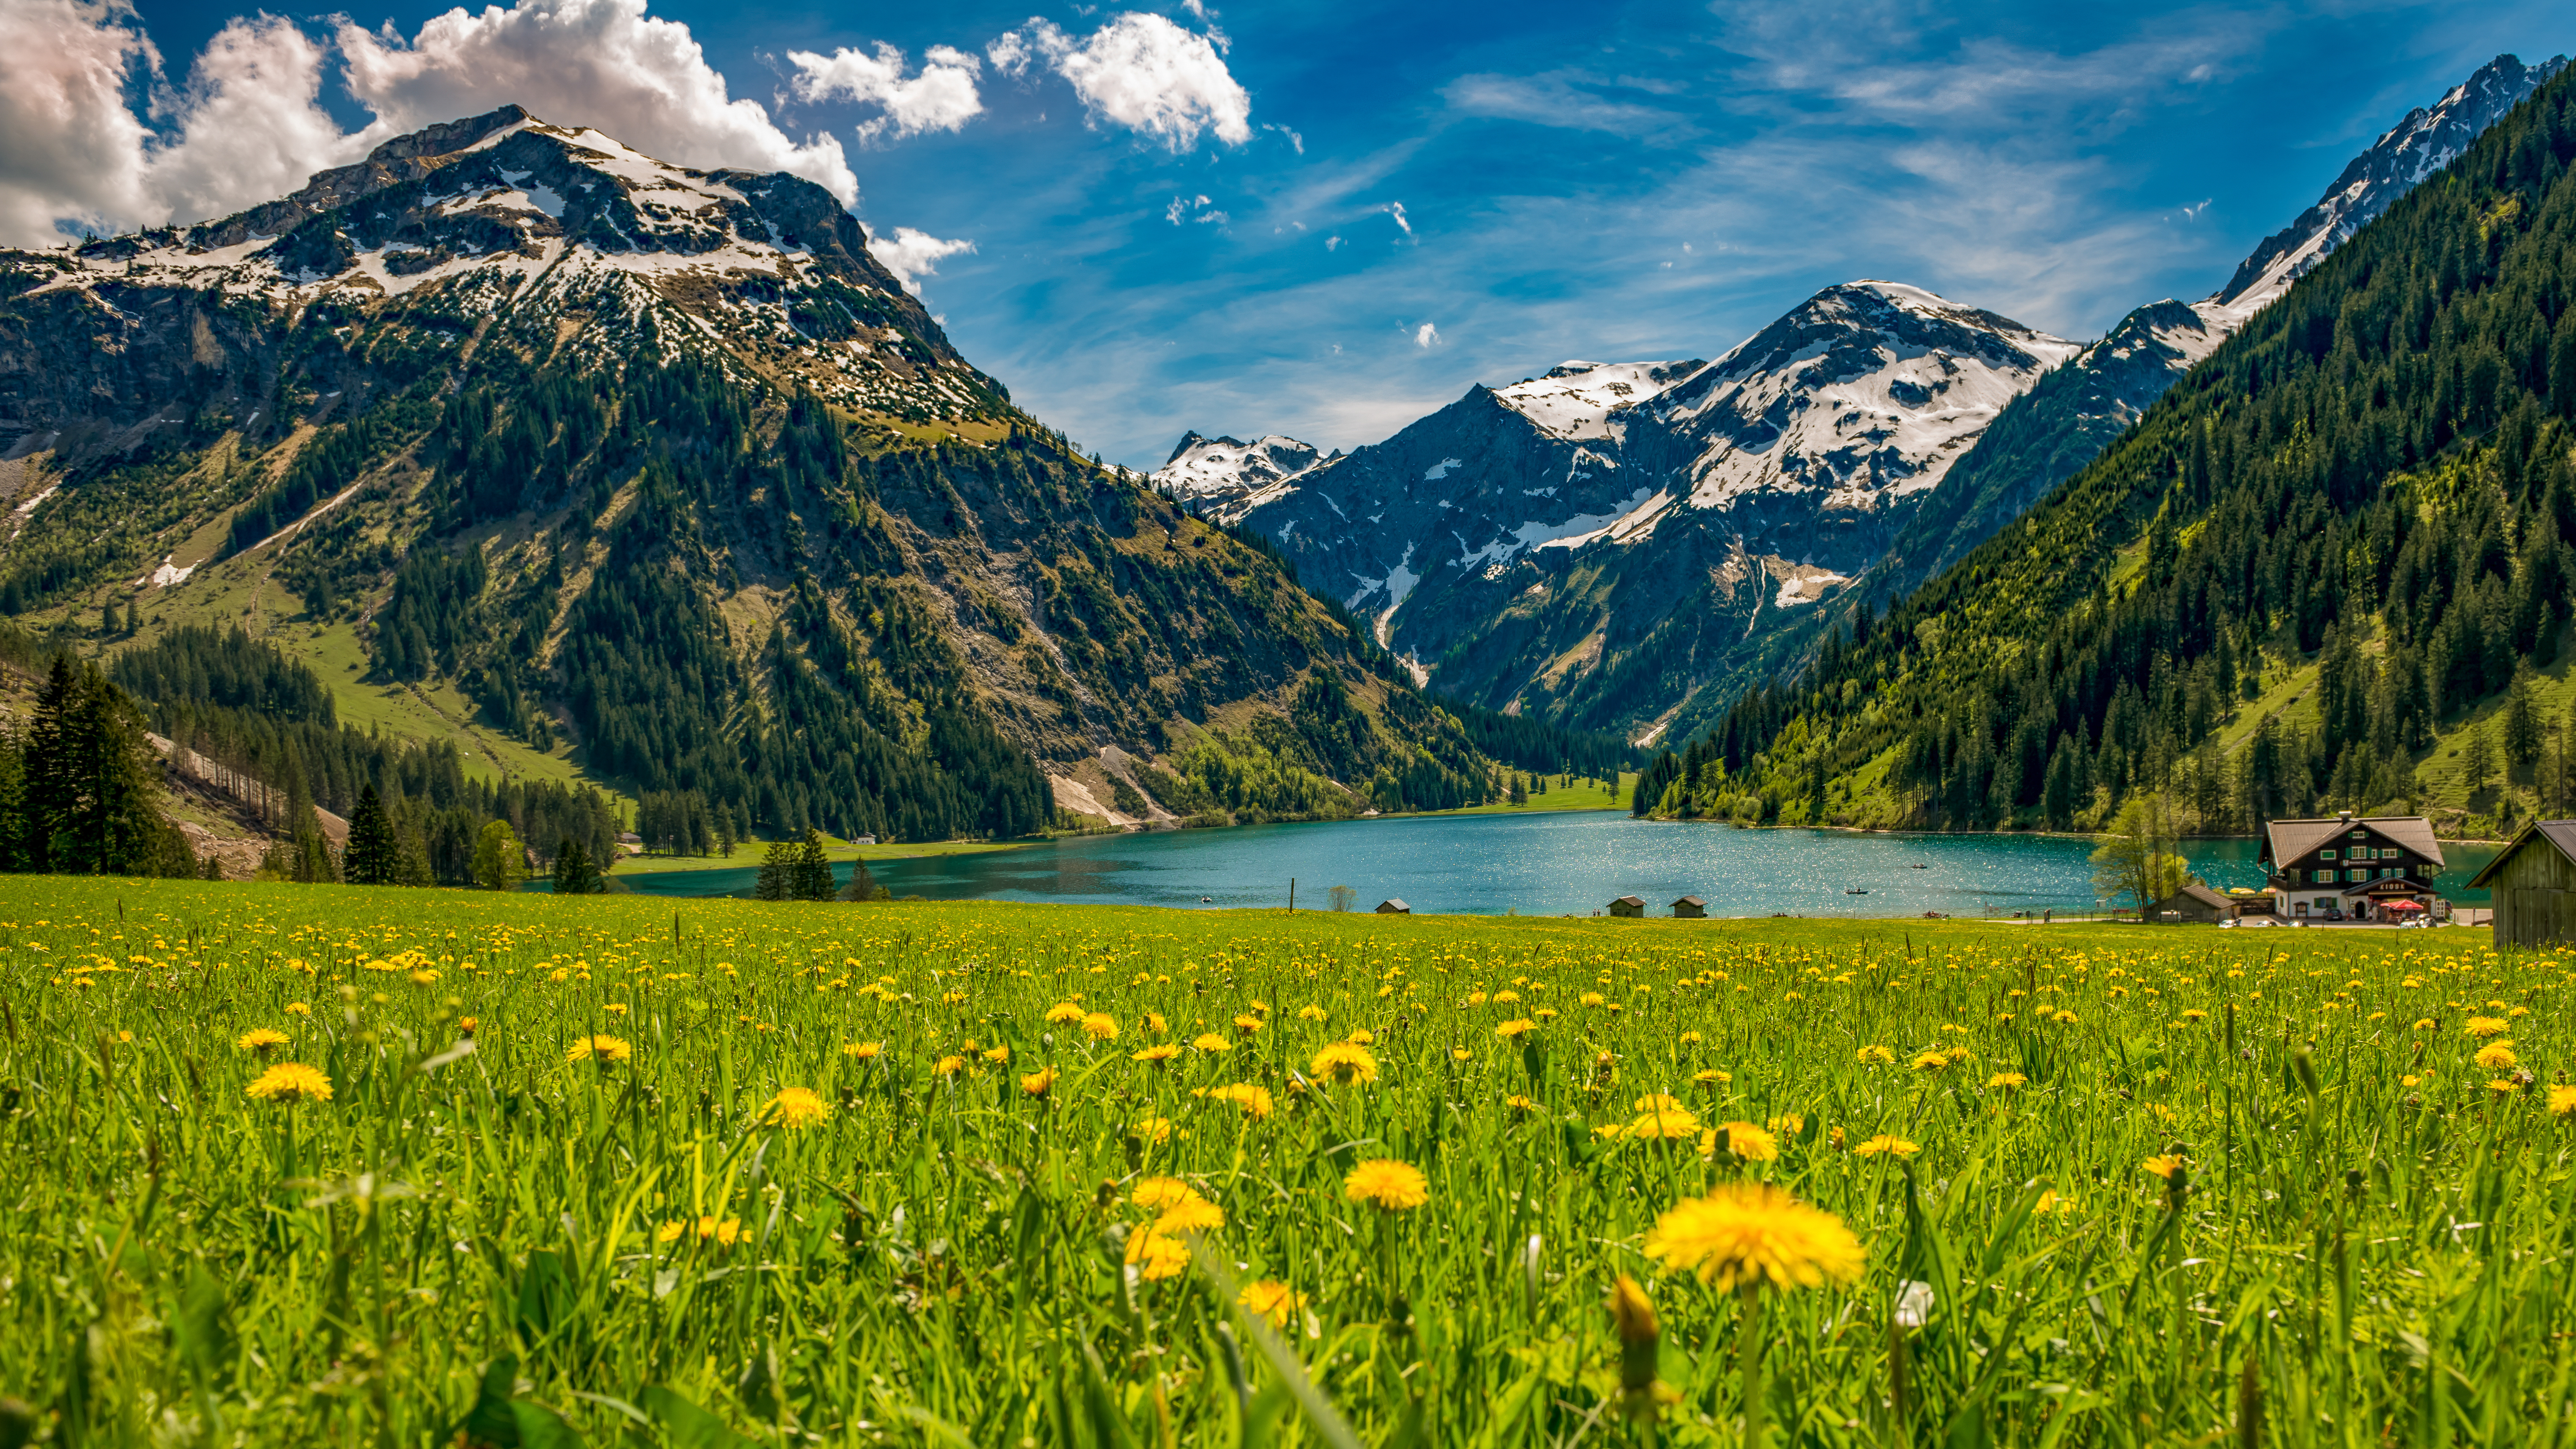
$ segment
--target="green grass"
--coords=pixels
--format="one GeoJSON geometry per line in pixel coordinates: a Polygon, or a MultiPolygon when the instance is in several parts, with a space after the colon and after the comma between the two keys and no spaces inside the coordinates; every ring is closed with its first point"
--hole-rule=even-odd
{"type": "MultiPolygon", "coordinates": [[[[1041,841],[1027,840],[894,843],[854,846],[826,837],[826,853],[831,861],[904,859],[987,853],[1025,848],[1041,841]]],[[[648,854],[620,856],[612,872],[620,876],[757,867],[768,844],[764,841],[739,842],[732,857],[648,854]]]]}
{"type": "Polygon", "coordinates": [[[1449,811],[1409,812],[1431,814],[1482,814],[1624,809],[1631,797],[1637,776],[1636,772],[1623,772],[1615,791],[1596,781],[1577,781],[1574,785],[1561,787],[1553,784],[1545,795],[1533,793],[1526,803],[1496,802],[1449,811]]]}
{"type": "Polygon", "coordinates": [[[982,904],[786,905],[5,877],[0,900],[0,1140],[13,1164],[0,1258],[0,1383],[51,1444],[1556,1444],[1739,1443],[1749,1367],[1777,1445],[2530,1444],[2554,1439],[2569,1401],[2569,1130],[2542,1098],[2571,1053],[2568,955],[2494,955],[2480,933],[2287,933],[1985,923],[1421,918],[982,904]],[[1684,1199],[1764,1182],[1841,1221],[1867,1253],[1854,1278],[1761,1294],[1761,1314],[1647,1252],[1649,1231],[1684,1199]],[[1223,1213],[1194,1260],[1138,1201],[1174,1177],[1223,1213]],[[1378,1157],[1420,1169],[1428,1201],[1400,1211],[1347,1200],[1345,1175],[1378,1157]],[[1622,1274],[1644,1283],[1660,1327],[1623,1353],[1602,1302],[1622,1274]],[[326,1075],[328,1102],[251,1101],[246,1089],[282,1060],[326,1075]],[[2492,1013],[2539,1084],[2472,1061],[2471,1012],[2492,1013]],[[1777,1154],[1702,1152],[1698,1127],[1774,1123],[1777,1154]],[[1232,1306],[1252,1282],[1302,1295],[1273,1339],[1232,1306]],[[1374,1079],[1335,1085],[1317,1053],[1365,1029],[1374,1079]],[[1633,1131],[1648,1093],[1670,1093],[1695,1120],[1665,1141],[1633,1131]],[[790,1128],[770,1108],[785,1088],[817,1093],[826,1120],[790,1128]],[[632,1048],[615,1067],[567,1057],[593,1033],[632,1048]],[[1267,1116],[1202,1093],[1234,1084],[1266,1092],[1267,1116]],[[288,1038],[265,1060],[234,1043],[256,1027],[288,1038]]]}

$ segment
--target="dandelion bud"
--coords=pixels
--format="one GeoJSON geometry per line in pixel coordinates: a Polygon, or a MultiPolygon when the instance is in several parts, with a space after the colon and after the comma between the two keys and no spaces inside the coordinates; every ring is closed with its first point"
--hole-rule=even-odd
{"type": "Polygon", "coordinates": [[[1635,1280],[1623,1274],[1617,1279],[1606,1304],[1621,1345],[1621,1387],[1633,1403],[1641,1394],[1650,1396],[1657,1376],[1660,1330],[1650,1301],[1635,1280]]]}
{"type": "Polygon", "coordinates": [[[2319,1093],[2319,1082],[2313,1054],[2308,1048],[2302,1047],[2292,1055],[2293,1072],[2299,1085],[2305,1094],[2313,1098],[2319,1093]]]}

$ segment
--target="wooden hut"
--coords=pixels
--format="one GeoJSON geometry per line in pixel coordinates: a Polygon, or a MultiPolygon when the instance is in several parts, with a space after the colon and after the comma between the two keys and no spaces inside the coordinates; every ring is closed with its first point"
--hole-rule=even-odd
{"type": "Polygon", "coordinates": [[[2149,904],[2142,917],[2148,923],[2164,922],[2213,924],[2236,918],[2240,913],[2239,903],[2204,884],[2193,882],[2171,896],[2149,904]]]}
{"type": "Polygon", "coordinates": [[[2491,890],[2493,943],[2496,948],[2548,946],[2576,941],[2576,820],[2537,821],[2527,826],[2469,882],[2471,888],[2491,890]]]}
{"type": "Polygon", "coordinates": [[[1612,917],[1640,918],[1644,916],[1647,903],[1640,897],[1632,894],[1620,897],[1609,903],[1608,912],[1612,917]]]}
{"type": "Polygon", "coordinates": [[[1671,908],[1673,917],[1677,919],[1706,919],[1706,903],[1704,899],[1695,895],[1686,895],[1673,902],[1671,908]]]}
{"type": "Polygon", "coordinates": [[[1411,914],[1411,906],[1400,898],[1390,898],[1381,902],[1375,909],[1376,914],[1411,914]]]}

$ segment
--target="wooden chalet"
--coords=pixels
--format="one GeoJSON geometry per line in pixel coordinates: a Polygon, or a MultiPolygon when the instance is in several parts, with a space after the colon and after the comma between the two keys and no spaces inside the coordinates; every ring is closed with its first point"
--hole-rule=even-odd
{"type": "Polygon", "coordinates": [[[1375,909],[1376,914],[1411,914],[1411,906],[1400,898],[1390,898],[1381,902],[1375,909]]]}
{"type": "Polygon", "coordinates": [[[1677,919],[1706,919],[1706,900],[1695,895],[1686,895],[1674,901],[1671,906],[1672,916],[1677,919]]]}
{"type": "Polygon", "coordinates": [[[2361,817],[2345,811],[2332,818],[2268,821],[2258,859],[2267,869],[2275,916],[2284,921],[2371,921],[2397,919],[2435,906],[2432,882],[2444,866],[2444,854],[2428,820],[2420,816],[2361,817]]]}
{"type": "Polygon", "coordinates": [[[2493,945],[2500,950],[2507,947],[2538,948],[2576,941],[2576,820],[2537,821],[2525,827],[2469,884],[2492,891],[2493,945]]]}
{"type": "Polygon", "coordinates": [[[1612,917],[1641,918],[1645,915],[1647,904],[1642,897],[1631,894],[1620,897],[1609,903],[1608,912],[1612,917]]]}
{"type": "Polygon", "coordinates": [[[2141,917],[2147,923],[2190,923],[2213,924],[2238,918],[2242,903],[2204,884],[2193,882],[2166,899],[2150,903],[2141,917]]]}

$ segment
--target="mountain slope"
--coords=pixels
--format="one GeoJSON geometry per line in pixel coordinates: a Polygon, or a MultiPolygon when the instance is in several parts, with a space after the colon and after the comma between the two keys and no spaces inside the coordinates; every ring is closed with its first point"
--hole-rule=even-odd
{"type": "Polygon", "coordinates": [[[1108,819],[1465,804],[1493,788],[1492,764],[1373,647],[1265,555],[1080,458],[959,355],[826,192],[792,176],[677,168],[513,107],[403,138],[277,202],[220,222],[0,257],[0,494],[6,495],[0,607],[61,626],[106,604],[157,632],[190,619],[251,619],[276,640],[425,701],[448,700],[534,751],[571,749],[590,773],[640,792],[692,793],[762,830],[828,829],[904,838],[1026,833],[1066,805],[1108,819]]]}
{"type": "Polygon", "coordinates": [[[1436,688],[1461,698],[1653,740],[1691,733],[1747,688],[1811,654],[1832,599],[1898,597],[1936,574],[2074,473],[2265,304],[2565,63],[2529,67],[2506,55],[2380,137],[2307,212],[2257,250],[2218,293],[2198,303],[2152,302],[2082,349],[1909,288],[1866,282],[1820,294],[1691,379],[1600,412],[1585,465],[1557,450],[1504,447],[1480,430],[1481,412],[1453,407],[1376,446],[1403,454],[1408,508],[1381,508],[1397,469],[1342,471],[1376,450],[1264,480],[1263,491],[1166,469],[1157,480],[1276,537],[1296,557],[1347,568],[1383,638],[1417,659],[1436,688]],[[1510,497],[1554,499],[1502,518],[1485,505],[1510,497]],[[1453,457],[1468,488],[1423,475],[1453,457]],[[1596,475],[1579,503],[1565,501],[1575,470],[1596,475]]]}
{"type": "MultiPolygon", "coordinates": [[[[1378,636],[1448,695],[1489,707],[1654,738],[1748,647],[1761,648],[1764,618],[1802,609],[1869,565],[1957,455],[2007,400],[2076,346],[1902,284],[1866,281],[1824,290],[1714,363],[1569,364],[1507,388],[1481,388],[1384,442],[1253,489],[1202,498],[1217,512],[1271,535],[1313,580],[1329,568],[1348,581],[1347,605],[1374,617],[1378,636]]],[[[1157,484],[1178,494],[1190,481],[1167,468],[1157,484]]]]}
{"type": "Polygon", "coordinates": [[[2090,827],[2140,793],[2167,793],[2197,829],[2241,832],[2274,815],[2431,802],[2454,824],[2500,829],[2521,813],[2576,805],[2576,769],[2549,759],[2526,670],[2553,667],[2576,613],[2576,366],[2576,86],[2561,74],[2482,136],[2449,168],[2388,208],[2253,318],[2086,468],[1878,620],[1861,611],[1794,686],[1758,692],[1660,774],[1671,807],[1795,820],[1981,828],[2004,824],[2090,827]],[[2497,748],[2495,774],[2454,762],[2472,731],[2497,748]],[[2266,686],[2301,680],[2295,712],[2266,686]]]}
{"type": "Polygon", "coordinates": [[[1864,587],[1874,599],[1897,597],[1920,585],[2061,483],[2134,422],[2177,378],[2412,187],[2454,160],[2473,140],[2568,64],[2564,55],[2528,68],[2509,54],[2487,64],[2429,108],[2418,107],[2351,161],[2316,204],[2252,251],[2220,290],[2198,303],[2152,302],[2129,313],[2106,335],[2009,407],[1898,540],[1864,587]]]}

